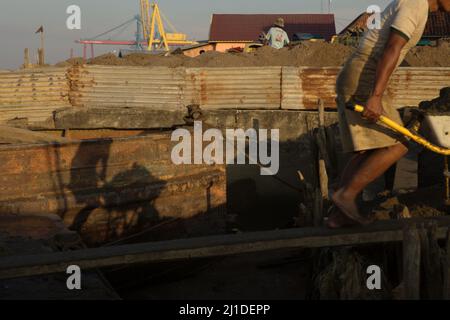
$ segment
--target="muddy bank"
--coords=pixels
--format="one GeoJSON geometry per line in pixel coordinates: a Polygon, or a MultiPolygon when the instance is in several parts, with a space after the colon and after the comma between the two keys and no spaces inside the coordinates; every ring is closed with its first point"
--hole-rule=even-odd
{"type": "MultiPolygon", "coordinates": [[[[275,66],[291,66],[298,67],[302,66],[315,67],[325,67],[342,66],[348,58],[354,51],[353,47],[337,44],[315,42],[310,42],[301,44],[292,48],[286,48],[279,50],[274,49],[270,47],[263,47],[252,53],[222,53],[213,51],[207,52],[195,58],[188,57],[181,54],[173,54],[169,56],[140,53],[130,54],[120,58],[113,54],[107,54],[96,57],[87,61],[88,64],[99,65],[126,66],[154,66],[177,67],[252,67],[275,66]]],[[[418,47],[413,49],[405,59],[404,66],[421,67],[450,67],[450,60],[448,57],[450,53],[450,48],[448,44],[443,44],[438,47],[418,47]]],[[[83,58],[73,58],[55,65],[60,67],[82,64],[83,58]]]]}

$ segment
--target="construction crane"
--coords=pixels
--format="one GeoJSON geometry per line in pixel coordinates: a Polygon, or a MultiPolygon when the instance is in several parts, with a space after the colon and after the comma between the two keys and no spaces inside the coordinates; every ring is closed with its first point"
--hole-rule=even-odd
{"type": "Polygon", "coordinates": [[[137,51],[147,50],[152,52],[157,51],[169,51],[171,47],[176,46],[181,47],[196,44],[197,42],[187,40],[187,35],[178,32],[171,22],[164,15],[160,10],[157,3],[152,3],[148,0],[140,0],[140,14],[109,30],[89,39],[82,39],[75,42],[83,44],[83,57],[87,59],[87,49],[89,45],[92,59],[95,55],[94,50],[94,45],[123,45],[130,46],[137,51]],[[117,37],[134,24],[136,25],[135,40],[112,40],[113,36],[117,37]],[[166,27],[171,32],[166,32],[166,27]]]}
{"type": "Polygon", "coordinates": [[[141,21],[144,39],[148,42],[147,49],[148,51],[161,50],[169,51],[169,47],[173,45],[182,46],[196,44],[196,42],[187,40],[187,34],[179,33],[170,21],[164,15],[160,10],[158,5],[156,2],[150,3],[150,0],[140,0],[141,16],[141,21]],[[165,25],[168,26],[171,32],[166,32],[165,25]]]}

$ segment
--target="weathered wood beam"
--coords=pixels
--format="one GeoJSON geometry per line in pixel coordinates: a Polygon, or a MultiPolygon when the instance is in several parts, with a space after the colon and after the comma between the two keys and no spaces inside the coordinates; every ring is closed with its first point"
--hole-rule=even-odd
{"type": "MultiPolygon", "coordinates": [[[[305,228],[227,235],[139,244],[48,254],[23,256],[16,256],[0,258],[0,279],[22,277],[64,272],[69,265],[78,265],[82,270],[131,264],[152,263],[188,259],[213,257],[265,251],[282,249],[330,247],[371,244],[402,241],[404,237],[403,227],[406,222],[415,221],[428,221],[421,219],[417,220],[412,219],[407,221],[389,221],[379,222],[367,227],[339,230],[331,230],[324,228],[305,228]]],[[[450,217],[435,218],[438,224],[437,237],[443,240],[447,235],[447,231],[450,224],[450,217]]]]}
{"type": "Polygon", "coordinates": [[[23,129],[2,125],[0,125],[0,141],[6,143],[55,143],[53,142],[60,143],[67,143],[71,141],[68,139],[44,133],[23,129]]]}
{"type": "Polygon", "coordinates": [[[445,253],[445,257],[443,265],[444,270],[444,274],[443,276],[444,280],[443,287],[443,298],[446,300],[450,300],[450,229],[449,227],[447,234],[446,242],[445,249],[446,247],[445,253]]]}
{"type": "Polygon", "coordinates": [[[420,300],[420,282],[421,260],[421,244],[420,231],[414,223],[409,225],[405,226],[403,244],[403,275],[404,289],[403,298],[406,300],[420,300]]]}

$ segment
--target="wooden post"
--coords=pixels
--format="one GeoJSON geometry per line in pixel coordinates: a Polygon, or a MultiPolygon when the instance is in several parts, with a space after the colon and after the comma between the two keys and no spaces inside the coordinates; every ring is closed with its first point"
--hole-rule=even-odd
{"type": "Polygon", "coordinates": [[[43,66],[44,64],[44,56],[43,49],[38,49],[38,64],[39,66],[43,66]]]}
{"type": "Polygon", "coordinates": [[[83,46],[83,61],[84,63],[87,59],[87,46],[85,43],[83,46]]]}
{"type": "Polygon", "coordinates": [[[318,133],[316,137],[318,144],[320,153],[319,160],[319,173],[320,189],[323,199],[328,200],[329,198],[328,189],[328,185],[329,181],[327,173],[326,164],[327,153],[326,146],[326,135],[324,135],[325,129],[324,130],[325,124],[325,110],[323,101],[319,99],[319,128],[318,133]]]}
{"type": "Polygon", "coordinates": [[[24,50],[24,61],[23,68],[28,68],[30,67],[30,63],[29,50],[30,49],[26,48],[24,50]]]}
{"type": "Polygon", "coordinates": [[[403,298],[407,300],[420,300],[420,277],[421,255],[421,246],[419,233],[415,224],[408,224],[404,226],[403,234],[404,232],[403,241],[403,279],[404,287],[403,298]]]}
{"type": "Polygon", "coordinates": [[[300,179],[302,193],[303,195],[303,199],[305,203],[301,204],[299,210],[300,218],[304,218],[306,226],[314,226],[314,219],[313,206],[315,197],[314,188],[306,180],[302,172],[298,170],[299,181],[300,179]]]}
{"type": "Polygon", "coordinates": [[[446,247],[445,256],[443,266],[444,271],[443,274],[443,299],[446,300],[450,300],[450,227],[447,232],[446,247]]]}
{"type": "Polygon", "coordinates": [[[45,64],[45,51],[44,34],[44,30],[42,29],[41,33],[40,31],[41,47],[39,51],[38,49],[39,59],[39,64],[40,66],[44,66],[45,64]]]}
{"type": "Polygon", "coordinates": [[[421,244],[421,259],[422,273],[421,277],[422,299],[436,300],[442,298],[442,286],[443,282],[441,270],[441,259],[440,248],[437,241],[437,224],[432,222],[425,226],[421,225],[418,231],[420,236],[421,244]]]}
{"type": "Polygon", "coordinates": [[[318,187],[315,191],[314,198],[314,204],[313,202],[314,208],[313,213],[314,217],[313,218],[315,227],[319,227],[323,225],[324,213],[323,215],[324,207],[323,194],[319,188],[318,187]]]}
{"type": "Polygon", "coordinates": [[[445,204],[446,206],[450,206],[450,180],[449,161],[449,157],[447,156],[446,155],[444,159],[445,175],[445,204]]]}
{"type": "Polygon", "coordinates": [[[335,178],[339,175],[337,148],[338,148],[338,144],[336,140],[336,137],[334,129],[332,126],[329,126],[325,128],[326,139],[327,143],[327,150],[330,163],[327,165],[329,165],[328,172],[329,177],[335,178]]]}

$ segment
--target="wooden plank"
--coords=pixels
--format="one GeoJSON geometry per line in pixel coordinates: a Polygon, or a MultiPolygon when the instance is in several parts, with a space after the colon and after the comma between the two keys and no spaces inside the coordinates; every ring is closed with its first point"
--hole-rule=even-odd
{"type": "Polygon", "coordinates": [[[319,112],[318,110],[319,118],[319,127],[315,135],[316,141],[319,151],[319,165],[319,176],[320,188],[322,196],[325,201],[329,199],[328,187],[329,181],[327,170],[327,164],[330,169],[330,162],[329,157],[327,151],[327,144],[325,128],[325,108],[323,100],[319,100],[319,112]]]}
{"type": "MultiPolygon", "coordinates": [[[[324,228],[305,228],[249,233],[234,235],[227,235],[150,243],[146,243],[105,248],[90,249],[61,253],[0,258],[0,279],[64,272],[69,265],[78,265],[82,270],[131,264],[150,263],[188,259],[213,257],[265,251],[308,247],[313,248],[395,242],[403,240],[404,235],[402,231],[405,221],[396,220],[376,223],[370,226],[343,230],[331,230],[324,228]]],[[[445,239],[450,222],[450,217],[433,218],[438,221],[437,238],[445,239]]],[[[410,242],[406,242],[408,251],[417,247],[410,247],[410,242]]],[[[424,221],[422,218],[417,221],[424,221]]],[[[410,237],[407,232],[406,237],[410,237]]]]}
{"type": "Polygon", "coordinates": [[[436,236],[437,228],[436,223],[430,222],[426,227],[426,234],[425,234],[428,239],[428,253],[426,269],[424,271],[425,278],[424,279],[426,283],[425,287],[426,289],[426,299],[433,300],[439,300],[443,298],[442,291],[443,293],[443,285],[444,281],[441,263],[441,250],[436,236]]]}
{"type": "Polygon", "coordinates": [[[4,142],[13,143],[54,143],[52,142],[65,143],[70,142],[70,139],[59,137],[44,133],[12,127],[0,125],[0,141],[4,142]]]}
{"type": "Polygon", "coordinates": [[[403,250],[403,269],[404,297],[405,300],[420,300],[420,284],[421,250],[421,243],[419,231],[414,223],[411,223],[404,227],[403,250]]]}
{"type": "Polygon", "coordinates": [[[419,232],[421,240],[422,280],[422,294],[421,299],[434,300],[442,299],[443,281],[441,269],[441,253],[440,247],[436,238],[436,234],[437,226],[431,222],[429,224],[420,228],[419,232]]]}
{"type": "Polygon", "coordinates": [[[443,294],[443,298],[446,300],[450,300],[450,227],[447,232],[446,244],[446,248],[445,253],[446,253],[443,266],[444,270],[443,269],[444,273],[443,279],[444,277],[443,290],[444,290],[443,294]]]}

